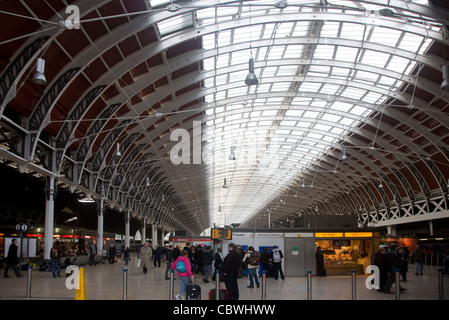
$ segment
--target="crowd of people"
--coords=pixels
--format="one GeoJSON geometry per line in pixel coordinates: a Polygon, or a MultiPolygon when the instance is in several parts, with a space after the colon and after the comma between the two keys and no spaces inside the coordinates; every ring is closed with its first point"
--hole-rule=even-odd
{"type": "Polygon", "coordinates": [[[209,283],[209,276],[219,275],[219,281],[224,281],[228,294],[228,300],[238,300],[239,296],[238,279],[243,277],[243,270],[247,270],[249,283],[248,288],[260,287],[260,283],[258,277],[258,270],[261,264],[263,270],[267,271],[267,277],[272,276],[277,280],[279,275],[284,279],[282,267],[283,252],[275,245],[270,254],[267,247],[261,253],[257,252],[252,246],[248,247],[248,252],[242,246],[231,243],[228,246],[228,254],[223,257],[222,248],[218,248],[214,255],[210,246],[202,247],[199,245],[195,247],[188,241],[185,247],[181,250],[170,245],[166,256],[167,266],[165,275],[168,280],[168,273],[170,269],[177,270],[177,274],[180,285],[180,298],[185,300],[186,289],[193,279],[194,274],[203,274],[202,282],[209,283]],[[185,269],[178,269],[179,262],[184,265],[185,269]],[[214,272],[212,274],[212,264],[214,268],[214,272]]]}

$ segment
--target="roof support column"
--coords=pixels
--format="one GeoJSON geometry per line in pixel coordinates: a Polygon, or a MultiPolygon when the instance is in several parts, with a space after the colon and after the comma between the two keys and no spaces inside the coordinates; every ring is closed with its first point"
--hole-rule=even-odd
{"type": "Polygon", "coordinates": [[[129,248],[130,244],[130,211],[126,211],[125,214],[125,248],[129,248]]]}
{"type": "Polygon", "coordinates": [[[157,247],[158,243],[158,232],[157,225],[158,224],[154,223],[152,225],[152,244],[153,248],[157,247]]]}
{"type": "Polygon", "coordinates": [[[101,197],[99,202],[98,215],[98,219],[97,230],[98,236],[97,249],[99,254],[102,254],[104,241],[103,239],[104,237],[103,224],[104,226],[104,197],[101,197]]]}
{"type": "Polygon", "coordinates": [[[44,243],[44,259],[50,260],[50,251],[53,245],[53,240],[54,218],[54,203],[56,195],[55,185],[56,185],[56,176],[48,176],[46,179],[46,197],[45,216],[45,220],[44,243]]]}
{"type": "Polygon", "coordinates": [[[143,245],[146,241],[146,232],[147,218],[145,217],[143,217],[142,224],[142,230],[141,234],[142,232],[141,242],[143,245]]]}

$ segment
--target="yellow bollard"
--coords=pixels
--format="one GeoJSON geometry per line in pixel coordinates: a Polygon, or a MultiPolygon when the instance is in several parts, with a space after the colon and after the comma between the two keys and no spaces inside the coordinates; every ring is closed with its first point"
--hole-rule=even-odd
{"type": "Polygon", "coordinates": [[[84,274],[84,270],[85,269],[81,268],[79,270],[79,276],[78,281],[79,285],[79,289],[76,289],[76,295],[75,300],[86,300],[86,294],[85,283],[84,274]]]}

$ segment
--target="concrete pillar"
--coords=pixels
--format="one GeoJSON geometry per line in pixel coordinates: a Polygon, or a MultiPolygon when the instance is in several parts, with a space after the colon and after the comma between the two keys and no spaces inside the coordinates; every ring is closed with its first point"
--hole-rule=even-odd
{"type": "Polygon", "coordinates": [[[97,252],[98,254],[102,254],[103,250],[104,226],[104,200],[106,200],[102,197],[99,202],[98,215],[97,234],[97,252]]]}
{"type": "Polygon", "coordinates": [[[54,218],[54,204],[56,193],[55,188],[56,180],[56,176],[49,176],[46,180],[46,197],[45,216],[45,220],[44,243],[44,259],[50,260],[50,252],[53,245],[53,240],[54,218]]]}
{"type": "Polygon", "coordinates": [[[143,219],[142,226],[142,230],[141,234],[142,232],[141,244],[144,244],[146,241],[146,231],[147,219],[145,216],[143,219]]]}
{"type": "Polygon", "coordinates": [[[396,236],[396,227],[398,226],[394,225],[389,225],[391,226],[387,226],[387,232],[389,235],[396,236]]]}
{"type": "Polygon", "coordinates": [[[430,235],[434,235],[433,220],[429,220],[429,223],[430,235]]]}
{"type": "Polygon", "coordinates": [[[152,242],[153,248],[157,246],[159,244],[158,239],[157,225],[158,224],[154,223],[152,225],[152,242]]]}
{"type": "Polygon", "coordinates": [[[129,247],[130,247],[130,211],[126,211],[125,214],[125,249],[129,247]]]}

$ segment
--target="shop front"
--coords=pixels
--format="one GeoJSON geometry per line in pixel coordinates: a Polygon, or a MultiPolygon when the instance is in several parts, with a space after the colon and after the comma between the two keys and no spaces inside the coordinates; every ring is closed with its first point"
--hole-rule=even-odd
{"type": "Polygon", "coordinates": [[[355,272],[362,275],[365,271],[367,266],[371,264],[375,253],[375,249],[378,238],[375,233],[371,232],[315,232],[315,244],[316,248],[321,246],[321,250],[324,255],[324,267],[326,270],[327,275],[344,275],[351,274],[353,269],[357,271],[355,272]]]}

